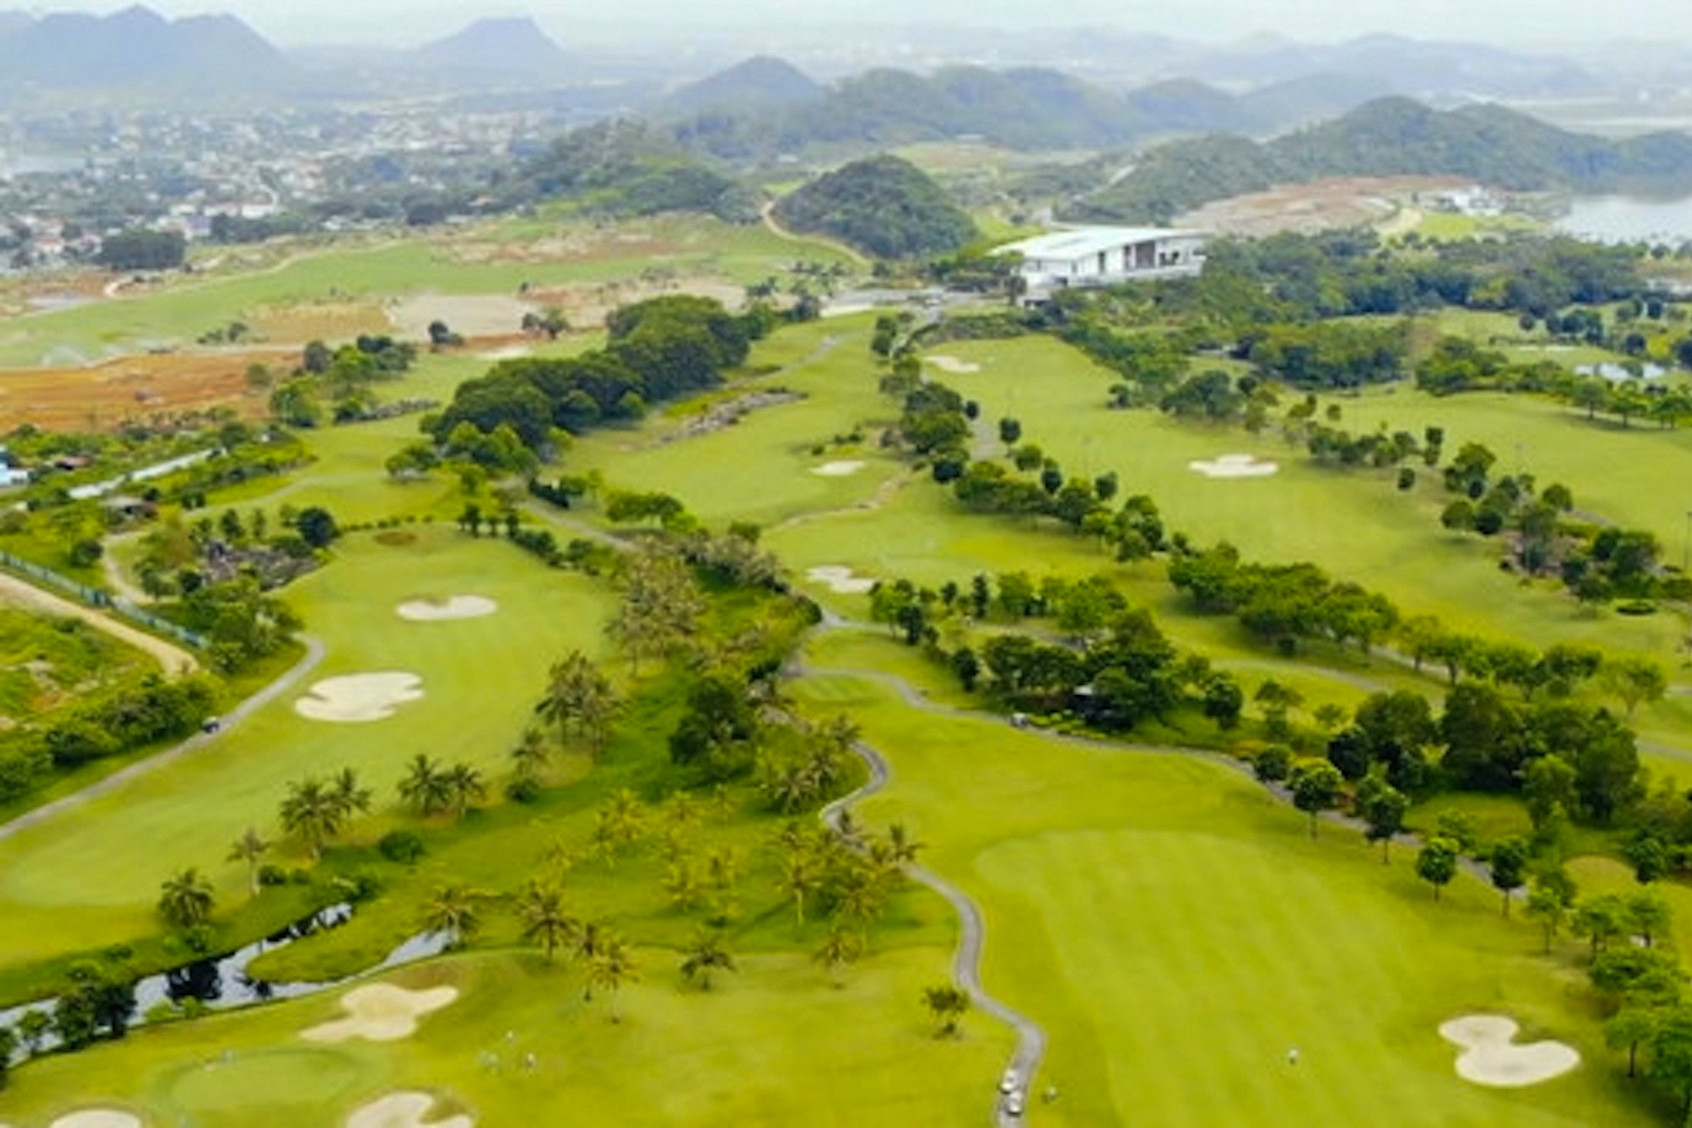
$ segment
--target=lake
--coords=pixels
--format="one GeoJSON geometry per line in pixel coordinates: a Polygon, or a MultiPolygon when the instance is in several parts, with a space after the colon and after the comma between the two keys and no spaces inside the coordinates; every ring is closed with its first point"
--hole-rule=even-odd
{"type": "Polygon", "coordinates": [[[1673,199],[1653,199],[1614,195],[1573,198],[1567,214],[1555,223],[1558,230],[1584,238],[1607,242],[1662,242],[1673,245],[1692,240],[1692,197],[1673,199]]]}

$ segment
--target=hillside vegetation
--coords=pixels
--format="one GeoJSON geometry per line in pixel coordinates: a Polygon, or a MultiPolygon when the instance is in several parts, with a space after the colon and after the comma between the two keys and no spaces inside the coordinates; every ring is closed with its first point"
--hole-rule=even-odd
{"type": "Polygon", "coordinates": [[[956,251],[979,235],[971,218],[956,206],[933,180],[901,158],[885,155],[854,162],[821,177],[783,199],[776,207],[777,216],[794,230],[831,236],[881,258],[905,258],[956,251]]]}
{"type": "Polygon", "coordinates": [[[1076,216],[1095,220],[1162,221],[1199,204],[1286,183],[1336,176],[1462,175],[1507,189],[1525,191],[1560,189],[1584,191],[1682,187],[1692,183],[1692,138],[1677,134],[1659,134],[1619,141],[1572,133],[1496,105],[1474,105],[1443,113],[1403,97],[1377,99],[1334,121],[1260,144],[1239,136],[1212,136],[1169,143],[1146,154],[1126,178],[1075,205],[1076,216]]]}
{"type": "Polygon", "coordinates": [[[749,221],[757,215],[750,195],[740,183],[685,152],[661,132],[635,122],[614,120],[561,135],[545,151],[522,166],[504,194],[511,203],[562,198],[588,213],[621,218],[651,215],[671,211],[694,211],[733,221],[749,221]]]}

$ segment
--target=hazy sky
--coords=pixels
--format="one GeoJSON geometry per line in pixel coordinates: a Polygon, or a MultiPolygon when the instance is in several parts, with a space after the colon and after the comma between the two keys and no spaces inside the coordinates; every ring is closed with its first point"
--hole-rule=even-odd
{"type": "MultiPolygon", "coordinates": [[[[1389,31],[1429,38],[1473,38],[1529,46],[1635,37],[1692,41],[1692,5],[1683,0],[1628,0],[1618,7],[1581,0],[1105,0],[1068,0],[1060,6],[1044,0],[681,0],[624,0],[609,6],[584,0],[517,0],[513,3],[454,0],[150,0],[151,7],[170,15],[232,10],[281,43],[320,43],[372,39],[409,44],[435,37],[482,15],[532,15],[567,47],[573,20],[591,20],[594,39],[604,39],[613,18],[624,22],[630,37],[640,35],[642,22],[671,31],[683,25],[730,24],[740,27],[773,26],[791,30],[812,23],[940,22],[1012,27],[1090,24],[1176,34],[1207,40],[1227,40],[1265,29],[1309,40],[1330,41],[1372,31],[1389,31]]],[[[128,6],[133,0],[32,3],[20,0],[14,6],[41,13],[67,9],[110,11],[128,6]]]]}

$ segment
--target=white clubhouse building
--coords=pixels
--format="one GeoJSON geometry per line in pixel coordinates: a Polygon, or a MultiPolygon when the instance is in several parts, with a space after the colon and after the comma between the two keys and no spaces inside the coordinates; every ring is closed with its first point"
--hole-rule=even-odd
{"type": "Polygon", "coordinates": [[[1124,282],[1194,276],[1202,272],[1207,234],[1194,230],[1140,227],[1077,227],[1054,232],[1002,246],[993,253],[1021,255],[1021,274],[1025,282],[1025,300],[1040,301],[1063,288],[1108,286],[1124,282]]]}

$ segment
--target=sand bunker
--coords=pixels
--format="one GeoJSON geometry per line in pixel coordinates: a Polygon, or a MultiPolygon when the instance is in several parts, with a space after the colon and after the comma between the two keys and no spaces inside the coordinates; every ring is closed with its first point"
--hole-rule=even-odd
{"type": "Polygon", "coordinates": [[[494,614],[498,609],[497,602],[481,596],[454,595],[442,601],[427,599],[412,600],[399,605],[397,609],[399,616],[407,620],[423,622],[445,621],[478,618],[494,614]]]}
{"type": "Polygon", "coordinates": [[[1450,1020],[1439,1027],[1440,1036],[1465,1050],[1457,1058],[1456,1071],[1460,1077],[1473,1083],[1493,1087],[1523,1087],[1542,1083],[1573,1070],[1580,1062],[1580,1054],[1568,1045],[1553,1041],[1543,1041],[1525,1045],[1512,1044],[1519,1028],[1515,1021],[1503,1016],[1469,1015],[1450,1020]]]}
{"type": "Polygon", "coordinates": [[[863,469],[866,464],[860,460],[846,460],[830,462],[812,469],[810,473],[825,477],[844,477],[853,475],[863,469]]]}
{"type": "Polygon", "coordinates": [[[876,583],[875,579],[856,575],[852,568],[843,566],[820,566],[808,569],[807,576],[811,581],[825,584],[834,592],[840,594],[866,594],[874,588],[876,583]]]}
{"type": "Polygon", "coordinates": [[[958,358],[947,355],[929,355],[925,359],[929,363],[949,374],[972,374],[981,372],[981,365],[964,361],[958,358]]]}
{"type": "Polygon", "coordinates": [[[308,719],[336,723],[362,723],[387,719],[393,715],[397,707],[423,698],[422,681],[417,675],[403,672],[383,672],[332,678],[319,682],[295,702],[295,711],[308,719]]]}
{"type": "Polygon", "coordinates": [[[405,1039],[415,1032],[419,1018],[452,1004],[458,997],[457,989],[450,986],[414,991],[386,984],[372,984],[349,991],[340,1001],[348,1017],[310,1028],[301,1034],[304,1039],[316,1042],[336,1043],[358,1038],[374,1042],[387,1042],[405,1039]]]}
{"type": "Polygon", "coordinates": [[[142,1121],[135,1116],[121,1111],[92,1109],[69,1114],[53,1121],[50,1128],[142,1128],[142,1121]]]}
{"type": "Polygon", "coordinates": [[[425,1092],[396,1092],[358,1109],[346,1122],[346,1128],[473,1128],[474,1122],[468,1115],[458,1115],[440,1120],[424,1120],[436,1099],[425,1092]]]}
{"type": "Polygon", "coordinates": [[[1255,456],[1247,454],[1228,454],[1212,460],[1196,460],[1189,463],[1189,469],[1214,479],[1247,478],[1267,477],[1276,474],[1280,468],[1276,462],[1257,460],[1255,456]]]}

